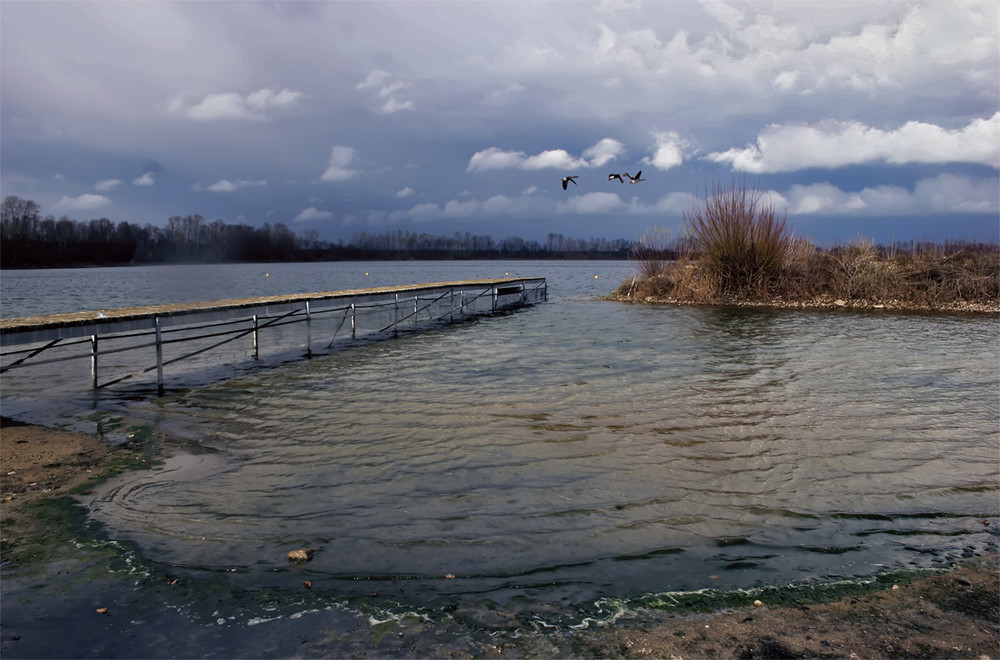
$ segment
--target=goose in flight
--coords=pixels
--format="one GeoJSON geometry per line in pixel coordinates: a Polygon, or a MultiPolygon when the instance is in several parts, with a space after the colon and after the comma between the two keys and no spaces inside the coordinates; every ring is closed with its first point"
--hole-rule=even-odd
{"type": "Polygon", "coordinates": [[[623,175],[621,174],[616,173],[612,173],[608,175],[608,180],[611,181],[617,179],[620,183],[624,183],[623,175]]]}
{"type": "Polygon", "coordinates": [[[630,179],[630,183],[634,184],[647,180],[641,178],[642,171],[640,170],[634,177],[626,172],[623,174],[630,179]]]}
{"type": "Polygon", "coordinates": [[[575,185],[578,185],[576,181],[574,180],[578,178],[577,174],[572,176],[569,176],[562,178],[562,186],[564,190],[566,190],[570,181],[575,185]]]}

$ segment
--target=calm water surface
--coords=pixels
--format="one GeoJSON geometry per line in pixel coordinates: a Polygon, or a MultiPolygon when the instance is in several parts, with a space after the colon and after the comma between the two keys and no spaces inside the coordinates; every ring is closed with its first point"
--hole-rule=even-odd
{"type": "Polygon", "coordinates": [[[736,589],[863,577],[891,569],[936,567],[996,549],[998,505],[998,324],[994,317],[629,306],[597,300],[632,271],[626,262],[434,263],[171,267],[3,274],[3,316],[38,313],[41,298],[49,311],[74,311],[86,299],[93,309],[177,300],[184,281],[195,279],[200,300],[511,275],[548,277],[550,301],[522,311],[438,329],[169,392],[166,397],[104,395],[89,402],[72,394],[77,417],[99,410],[167,432],[168,459],[160,469],[125,475],[87,501],[89,516],[158,570],[201,584],[213,596],[173,605],[196,630],[221,629],[222,648],[252,628],[259,640],[295,631],[310,639],[305,654],[346,651],[387,625],[413,627],[432,649],[470,643],[478,635],[556,634],[637,611],[651,594],[736,589]],[[312,562],[289,566],[287,550],[317,548],[312,562]],[[275,593],[251,604],[230,594],[275,593]]]}

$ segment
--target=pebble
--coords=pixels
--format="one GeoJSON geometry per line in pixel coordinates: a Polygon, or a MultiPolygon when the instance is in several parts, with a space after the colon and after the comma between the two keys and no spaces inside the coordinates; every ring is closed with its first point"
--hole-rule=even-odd
{"type": "Polygon", "coordinates": [[[760,607],[764,605],[764,603],[760,600],[755,600],[752,604],[756,607],[760,607]]]}

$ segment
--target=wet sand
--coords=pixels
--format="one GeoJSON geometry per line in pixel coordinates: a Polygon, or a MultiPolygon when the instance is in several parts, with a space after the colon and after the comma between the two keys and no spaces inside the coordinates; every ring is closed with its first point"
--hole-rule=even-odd
{"type": "MultiPolygon", "coordinates": [[[[772,609],[766,604],[706,614],[667,615],[640,627],[626,621],[618,625],[581,633],[573,646],[580,657],[734,658],[1000,658],[1000,561],[995,555],[938,575],[923,578],[870,594],[814,605],[772,609]]],[[[96,478],[112,466],[142,460],[132,447],[112,447],[102,439],[85,434],[14,424],[5,419],[0,434],[0,543],[5,563],[29,560],[30,545],[37,542],[37,529],[27,504],[44,498],[66,494],[96,478]]],[[[515,648],[497,648],[497,657],[525,657],[515,648]]]]}

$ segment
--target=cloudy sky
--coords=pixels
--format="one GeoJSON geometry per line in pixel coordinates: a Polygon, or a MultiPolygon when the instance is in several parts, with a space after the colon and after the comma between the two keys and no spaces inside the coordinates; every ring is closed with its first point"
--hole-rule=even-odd
{"type": "Polygon", "coordinates": [[[825,243],[862,235],[881,240],[997,239],[1000,229],[1000,4],[996,0],[743,2],[686,0],[573,2],[33,2],[5,0],[0,5],[0,189],[40,203],[43,214],[163,225],[170,216],[193,214],[248,225],[283,222],[296,231],[315,228],[327,240],[399,230],[446,236],[458,232],[543,239],[551,232],[576,237],[638,238],[649,227],[680,228],[683,213],[710,184],[743,177],[785,211],[795,234],[825,243]],[[639,172],[645,180],[635,185],[607,180],[609,172],[639,172]],[[564,191],[560,179],[570,174],[580,177],[564,191]]]}

